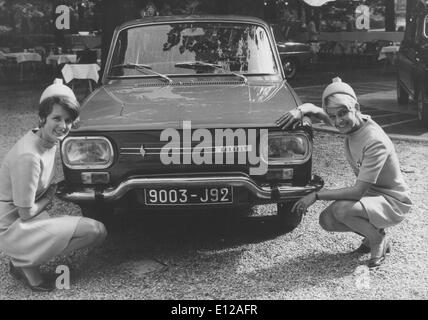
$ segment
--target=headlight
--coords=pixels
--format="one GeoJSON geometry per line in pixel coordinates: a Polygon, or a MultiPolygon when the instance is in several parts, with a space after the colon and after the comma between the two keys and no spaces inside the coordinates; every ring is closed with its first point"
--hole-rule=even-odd
{"type": "Polygon", "coordinates": [[[114,156],[112,145],[108,139],[104,137],[70,137],[65,139],[62,145],[61,151],[64,164],[69,168],[74,169],[103,169],[107,168],[112,164],[114,156]]]}
{"type": "Polygon", "coordinates": [[[310,141],[306,135],[301,133],[290,133],[275,132],[269,133],[268,140],[268,161],[269,165],[296,164],[300,164],[306,162],[310,158],[312,150],[310,141]]]}

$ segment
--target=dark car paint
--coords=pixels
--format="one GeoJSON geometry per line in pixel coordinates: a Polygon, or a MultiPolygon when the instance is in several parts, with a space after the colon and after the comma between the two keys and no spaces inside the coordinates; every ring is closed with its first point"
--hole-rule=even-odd
{"type": "Polygon", "coordinates": [[[287,111],[295,107],[300,102],[294,92],[285,81],[249,81],[248,85],[238,81],[224,80],[230,82],[225,84],[207,83],[199,85],[197,81],[187,79],[175,86],[168,86],[164,85],[148,86],[146,82],[154,80],[132,79],[115,81],[96,90],[83,104],[81,113],[79,127],[76,131],[89,131],[153,130],[168,128],[181,128],[183,120],[192,121],[193,128],[236,127],[263,127],[275,126],[275,121],[287,111]]]}
{"type": "MultiPolygon", "coordinates": [[[[421,93],[423,97],[423,110],[421,115],[418,111],[418,116],[425,126],[428,126],[428,38],[423,34],[424,26],[424,21],[428,14],[428,7],[424,1],[419,1],[415,9],[411,14],[412,18],[408,24],[406,33],[402,42],[396,59],[397,77],[397,94],[400,89],[416,101],[418,100],[418,97],[421,93]]],[[[398,102],[403,103],[403,101],[398,102]]]]}

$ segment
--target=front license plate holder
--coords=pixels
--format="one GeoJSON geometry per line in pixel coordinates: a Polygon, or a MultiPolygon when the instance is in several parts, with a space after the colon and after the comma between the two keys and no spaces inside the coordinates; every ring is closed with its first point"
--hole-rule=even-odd
{"type": "Polygon", "coordinates": [[[208,205],[233,204],[233,187],[212,187],[192,188],[184,187],[182,188],[145,188],[144,193],[145,205],[150,206],[163,206],[198,205],[208,205]]]}

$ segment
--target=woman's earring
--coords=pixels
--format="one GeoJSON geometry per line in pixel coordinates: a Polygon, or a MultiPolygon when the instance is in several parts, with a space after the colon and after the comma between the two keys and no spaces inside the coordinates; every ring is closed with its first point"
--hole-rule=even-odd
{"type": "Polygon", "coordinates": [[[39,128],[42,128],[46,122],[46,119],[40,119],[39,117],[39,128]]]}

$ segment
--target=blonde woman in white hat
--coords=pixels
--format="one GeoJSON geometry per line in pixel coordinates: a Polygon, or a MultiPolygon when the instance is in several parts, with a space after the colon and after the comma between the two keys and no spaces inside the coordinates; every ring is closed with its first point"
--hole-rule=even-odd
{"type": "Polygon", "coordinates": [[[412,203],[409,196],[409,189],[402,176],[399,166],[399,162],[393,144],[382,128],[368,116],[361,114],[356,95],[353,89],[339,78],[335,78],[331,84],[327,86],[322,95],[322,108],[309,103],[303,104],[278,119],[277,123],[283,130],[292,126],[306,115],[312,115],[337,128],[340,133],[345,134],[345,151],[346,157],[356,176],[355,184],[351,187],[331,190],[324,189],[310,194],[304,197],[296,203],[292,210],[304,212],[317,200],[335,201],[321,212],[319,220],[321,227],[328,231],[345,232],[354,232],[364,236],[363,242],[355,252],[372,254],[367,266],[371,268],[380,266],[391,249],[391,245],[386,236],[384,229],[397,224],[403,220],[412,203]]]}
{"type": "Polygon", "coordinates": [[[54,84],[45,89],[40,99],[39,106],[39,128],[28,131],[12,148],[6,155],[0,168],[0,250],[10,257],[10,272],[12,276],[21,280],[34,291],[51,291],[54,287],[53,281],[46,280],[40,272],[38,267],[58,255],[68,253],[80,248],[98,245],[103,241],[106,235],[106,230],[102,223],[86,218],[75,216],[50,217],[46,210],[56,192],[56,185],[52,183],[55,169],[55,154],[58,142],[65,138],[79,115],[79,105],[75,96],[70,88],[62,84],[61,79],[56,79],[54,84]]]}

